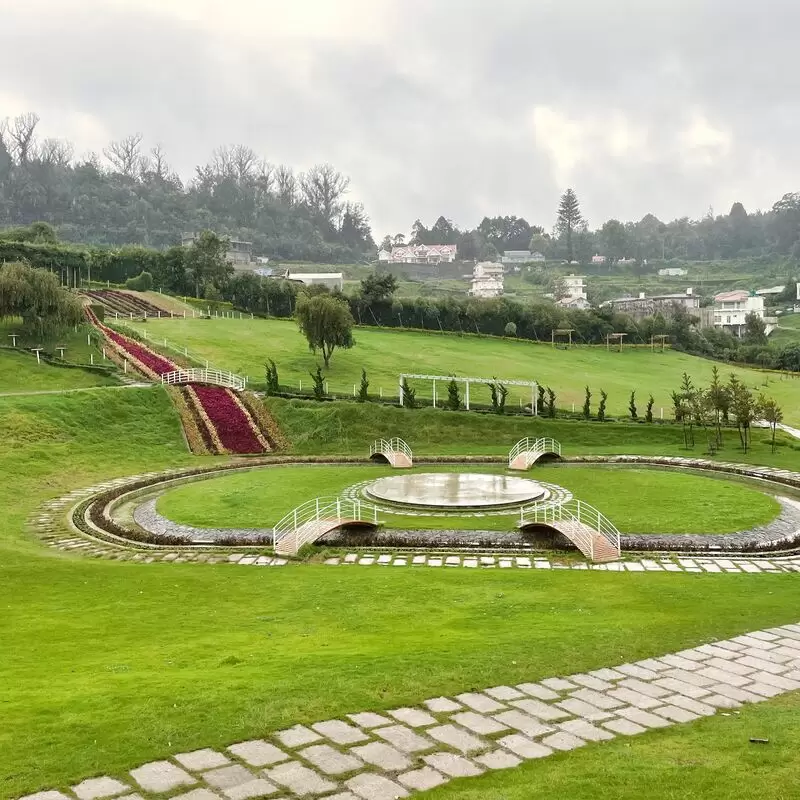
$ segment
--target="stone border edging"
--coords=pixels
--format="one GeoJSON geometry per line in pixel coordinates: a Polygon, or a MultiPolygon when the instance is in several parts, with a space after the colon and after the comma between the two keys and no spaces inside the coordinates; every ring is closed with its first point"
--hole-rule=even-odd
{"type": "MultiPolygon", "coordinates": [[[[217,563],[225,560],[234,546],[210,546],[130,540],[96,526],[89,527],[86,518],[90,508],[95,508],[95,520],[103,518],[109,505],[132,493],[150,488],[166,481],[201,479],[212,474],[294,464],[361,464],[365,460],[359,457],[313,456],[269,456],[257,458],[239,459],[226,463],[191,469],[178,468],[115,479],[81,490],[75,490],[64,496],[44,503],[31,521],[37,535],[51,547],[82,552],[93,557],[153,561],[158,557],[141,554],[167,551],[176,560],[199,560],[217,563]],[[69,506],[69,519],[65,526],[59,516],[69,506]],[[98,503],[102,503],[102,511],[97,514],[98,503]]],[[[614,455],[610,456],[581,456],[564,459],[568,463],[638,464],[722,472],[789,486],[800,489],[800,473],[769,467],[675,457],[614,455]]],[[[445,456],[419,459],[420,464],[460,464],[505,463],[502,456],[484,456],[462,457],[445,456]]],[[[771,554],[791,554],[791,550],[777,551],[773,546],[771,554]]],[[[686,547],[673,551],[691,553],[686,547]]],[[[286,559],[269,559],[284,563],[286,559]]],[[[238,545],[234,549],[241,550],[244,546],[238,545]]],[[[680,537],[684,544],[687,537],[680,537]]]]}

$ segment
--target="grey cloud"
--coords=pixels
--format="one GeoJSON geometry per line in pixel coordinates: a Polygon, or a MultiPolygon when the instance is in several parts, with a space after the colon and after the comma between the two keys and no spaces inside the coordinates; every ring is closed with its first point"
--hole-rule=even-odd
{"type": "Polygon", "coordinates": [[[325,159],[352,176],[352,195],[365,203],[377,233],[406,231],[417,216],[431,223],[442,212],[463,226],[474,226],[484,214],[517,213],[549,228],[558,196],[567,181],[576,188],[593,225],[611,216],[638,219],[650,210],[665,218],[702,214],[710,204],[723,211],[737,198],[750,208],[768,205],[800,180],[798,89],[794,41],[800,26],[800,7],[792,0],[771,0],[743,6],[720,0],[527,2],[523,0],[383,1],[381,19],[362,29],[349,0],[339,0],[341,35],[281,37],[265,20],[280,20],[281,2],[260,3],[271,10],[250,23],[264,26],[264,36],[236,36],[231,26],[214,27],[208,19],[190,22],[120,1],[112,6],[92,0],[36,0],[37,13],[5,11],[0,37],[4,59],[0,95],[20,97],[52,127],[73,111],[93,116],[115,137],[140,129],[151,143],[161,141],[184,176],[220,143],[246,142],[268,159],[301,167],[325,159]],[[633,133],[627,150],[610,134],[626,126],[633,133]],[[693,124],[699,145],[691,146],[693,124]]]}

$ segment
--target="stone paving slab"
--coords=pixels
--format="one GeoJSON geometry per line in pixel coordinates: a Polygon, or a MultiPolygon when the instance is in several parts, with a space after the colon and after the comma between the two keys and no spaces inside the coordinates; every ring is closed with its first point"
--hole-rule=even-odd
{"type": "Polygon", "coordinates": [[[156,761],[141,766],[131,771],[130,775],[144,790],[156,793],[169,791],[184,786],[189,786],[198,782],[197,779],[181,768],[167,761],[156,761]]]}
{"type": "Polygon", "coordinates": [[[80,800],[99,800],[116,796],[128,791],[131,788],[126,784],[116,779],[109,777],[97,777],[99,778],[88,779],[72,787],[73,791],[80,800]]]}
{"type": "Polygon", "coordinates": [[[273,745],[263,740],[252,740],[232,745],[226,749],[234,755],[253,767],[263,767],[277,763],[289,759],[289,756],[281,750],[273,745]]]}

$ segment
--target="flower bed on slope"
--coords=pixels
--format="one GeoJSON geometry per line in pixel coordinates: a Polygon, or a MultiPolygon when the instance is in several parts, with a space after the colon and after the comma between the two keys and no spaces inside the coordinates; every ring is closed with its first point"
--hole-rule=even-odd
{"type": "Polygon", "coordinates": [[[203,410],[214,427],[223,447],[229,452],[238,454],[263,453],[269,449],[268,443],[259,435],[251,418],[234,398],[231,391],[222,387],[216,387],[195,384],[192,388],[203,410]]]}

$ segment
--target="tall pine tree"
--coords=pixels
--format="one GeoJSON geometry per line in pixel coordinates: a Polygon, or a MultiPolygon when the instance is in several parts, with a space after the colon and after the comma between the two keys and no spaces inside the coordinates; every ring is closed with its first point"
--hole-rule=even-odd
{"type": "Polygon", "coordinates": [[[568,262],[572,262],[574,256],[573,241],[573,232],[582,229],[586,224],[581,213],[578,199],[573,189],[568,188],[561,197],[559,204],[556,225],[556,230],[560,237],[564,238],[566,245],[568,262]]]}

